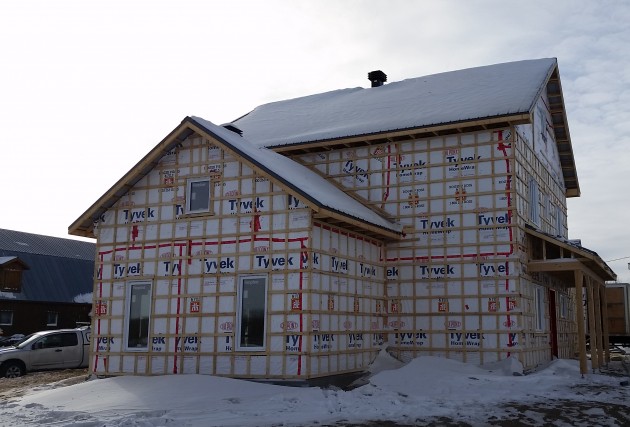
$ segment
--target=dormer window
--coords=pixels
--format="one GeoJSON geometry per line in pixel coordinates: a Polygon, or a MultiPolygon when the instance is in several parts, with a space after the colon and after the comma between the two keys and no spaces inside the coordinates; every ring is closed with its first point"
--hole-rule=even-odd
{"type": "Polygon", "coordinates": [[[29,268],[25,263],[15,256],[10,256],[6,257],[0,257],[0,291],[5,292],[20,293],[22,289],[22,274],[24,270],[28,270],[29,268]]]}

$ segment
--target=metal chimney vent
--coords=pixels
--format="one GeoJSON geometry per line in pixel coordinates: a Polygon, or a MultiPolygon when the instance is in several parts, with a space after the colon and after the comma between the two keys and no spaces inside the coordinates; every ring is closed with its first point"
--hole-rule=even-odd
{"type": "Polygon", "coordinates": [[[387,80],[387,76],[384,72],[380,70],[375,70],[377,71],[372,71],[368,73],[368,78],[371,82],[371,87],[378,87],[383,85],[387,80]]]}
{"type": "Polygon", "coordinates": [[[240,136],[242,136],[243,132],[243,131],[234,125],[230,123],[225,123],[227,124],[220,125],[223,127],[235,133],[236,133],[240,136]]]}

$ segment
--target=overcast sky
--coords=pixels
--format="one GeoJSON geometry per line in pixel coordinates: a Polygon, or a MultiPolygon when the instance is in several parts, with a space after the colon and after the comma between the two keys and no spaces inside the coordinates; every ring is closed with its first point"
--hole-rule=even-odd
{"type": "Polygon", "coordinates": [[[368,87],[367,72],[382,68],[391,82],[440,72],[517,60],[554,57],[558,60],[582,196],[569,200],[569,236],[601,255],[610,265],[622,281],[630,281],[630,227],[630,176],[630,2],[582,0],[380,1],[295,1],[29,1],[0,1],[0,173],[4,183],[0,208],[0,228],[65,237],[68,226],[188,115],[200,116],[217,124],[231,121],[263,103],[349,87],[368,87]]]}

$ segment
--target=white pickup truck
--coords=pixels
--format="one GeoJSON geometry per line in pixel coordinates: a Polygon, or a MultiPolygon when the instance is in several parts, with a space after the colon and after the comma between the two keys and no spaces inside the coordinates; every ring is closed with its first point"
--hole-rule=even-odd
{"type": "Polygon", "coordinates": [[[30,371],[41,370],[81,368],[88,366],[89,358],[90,330],[89,326],[80,328],[43,331],[30,334],[20,341],[9,347],[0,348],[0,377],[12,378],[21,376],[30,371]]]}

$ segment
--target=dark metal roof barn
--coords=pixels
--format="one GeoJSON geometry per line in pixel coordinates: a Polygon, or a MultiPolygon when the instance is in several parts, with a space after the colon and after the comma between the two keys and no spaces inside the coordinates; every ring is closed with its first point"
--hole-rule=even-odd
{"type": "Polygon", "coordinates": [[[22,293],[0,293],[0,299],[6,299],[53,302],[75,302],[76,296],[92,293],[95,251],[95,245],[92,243],[69,239],[59,238],[16,231],[0,229],[0,257],[15,256],[31,268],[23,272],[22,281],[22,293]]]}

